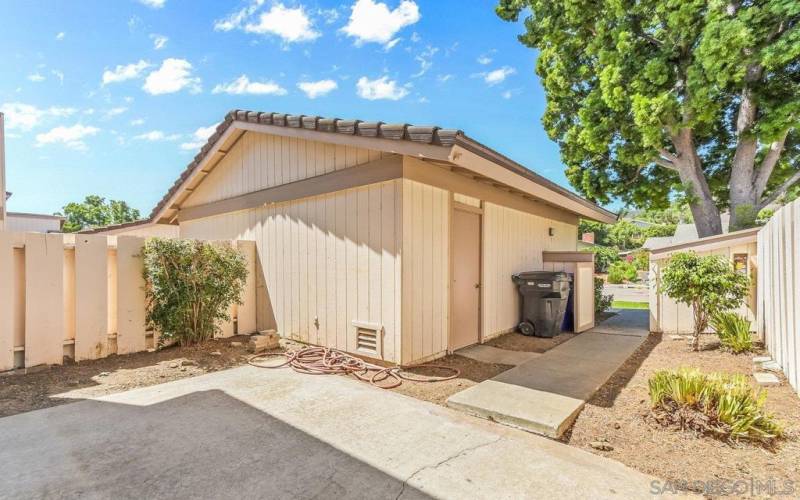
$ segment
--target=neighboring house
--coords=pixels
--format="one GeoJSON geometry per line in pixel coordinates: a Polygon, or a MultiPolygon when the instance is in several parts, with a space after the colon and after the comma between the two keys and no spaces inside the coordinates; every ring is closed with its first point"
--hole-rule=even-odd
{"type": "MultiPolygon", "coordinates": [[[[664,247],[694,241],[698,239],[698,233],[693,222],[688,224],[681,224],[677,225],[673,236],[663,237],[650,237],[643,244],[642,248],[652,251],[664,247]]],[[[728,233],[730,220],[730,216],[727,212],[720,215],[723,234],[728,233]]]]}
{"type": "Polygon", "coordinates": [[[118,236],[122,235],[129,236],[154,237],[167,238],[178,238],[180,231],[179,227],[175,225],[154,223],[149,219],[145,219],[136,221],[100,227],[78,231],[79,234],[97,234],[118,236]]]}
{"type": "Polygon", "coordinates": [[[6,222],[6,208],[7,200],[10,195],[6,190],[5,165],[5,147],[4,124],[4,114],[0,111],[0,231],[5,230],[6,222]]]}
{"type": "Polygon", "coordinates": [[[276,328],[281,335],[402,364],[417,363],[515,329],[519,320],[519,296],[510,276],[515,272],[545,269],[545,251],[575,252],[579,217],[611,224],[616,215],[589,202],[455,130],[236,110],[228,115],[151,214],[151,222],[179,225],[181,237],[208,239],[245,239],[257,241],[257,284],[259,329],[276,328]]]}
{"type": "Polygon", "coordinates": [[[7,212],[6,217],[6,230],[16,232],[39,232],[43,233],[62,232],[63,227],[66,217],[54,215],[13,212],[7,212]]]}

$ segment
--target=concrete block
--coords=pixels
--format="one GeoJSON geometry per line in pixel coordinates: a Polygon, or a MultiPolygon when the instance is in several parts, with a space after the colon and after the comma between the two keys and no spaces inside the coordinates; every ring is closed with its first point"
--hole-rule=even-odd
{"type": "Polygon", "coordinates": [[[757,364],[772,361],[772,360],[771,356],[754,356],[753,358],[753,362],[757,364]]]}
{"type": "Polygon", "coordinates": [[[762,372],[757,372],[753,374],[753,375],[757,383],[761,386],[765,387],[772,386],[776,386],[780,385],[780,379],[776,375],[772,373],[762,372]]]}
{"type": "Polygon", "coordinates": [[[782,371],[781,367],[777,362],[773,361],[768,361],[760,364],[760,368],[764,370],[773,371],[779,372],[782,371]]]}
{"type": "Polygon", "coordinates": [[[265,351],[278,348],[279,346],[279,337],[274,330],[268,330],[260,333],[260,334],[251,336],[248,345],[248,351],[256,354],[265,351]]]}

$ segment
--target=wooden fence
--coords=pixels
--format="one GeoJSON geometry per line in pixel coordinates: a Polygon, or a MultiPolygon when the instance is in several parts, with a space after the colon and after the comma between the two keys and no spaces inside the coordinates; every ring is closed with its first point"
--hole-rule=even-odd
{"type": "MultiPolygon", "coordinates": [[[[145,240],[141,237],[93,235],[18,233],[0,231],[0,371],[62,363],[65,356],[77,361],[100,358],[113,354],[127,354],[155,347],[158,334],[146,330],[144,286],[140,253],[145,240]]],[[[253,333],[256,329],[255,242],[236,241],[230,243],[238,248],[247,259],[249,272],[242,305],[232,307],[232,321],[222,327],[222,336],[230,336],[236,333],[253,333]]]]}
{"type": "Polygon", "coordinates": [[[757,331],[762,337],[771,356],[781,367],[791,385],[800,393],[800,200],[796,200],[780,209],[760,231],[758,235],[758,260],[759,264],[757,314],[757,331]]]}

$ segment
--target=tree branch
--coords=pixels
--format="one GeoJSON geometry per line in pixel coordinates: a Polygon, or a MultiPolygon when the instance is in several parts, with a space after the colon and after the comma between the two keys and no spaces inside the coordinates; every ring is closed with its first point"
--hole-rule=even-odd
{"type": "Polygon", "coordinates": [[[796,172],[779,186],[766,198],[760,202],[758,208],[759,210],[767,206],[775,201],[788,190],[792,186],[800,181],[800,170],[796,172]]]}
{"type": "Polygon", "coordinates": [[[754,177],[753,182],[755,187],[756,199],[760,199],[773,172],[775,166],[780,158],[789,129],[787,128],[778,139],[771,144],[767,153],[756,172],[754,172],[754,177]]]}
{"type": "Polygon", "coordinates": [[[673,163],[677,162],[678,158],[677,156],[666,149],[662,147],[659,151],[660,156],[669,162],[673,163]]]}
{"type": "Polygon", "coordinates": [[[667,169],[678,172],[678,170],[677,166],[673,163],[672,162],[662,158],[658,157],[654,159],[653,158],[653,162],[658,165],[667,169]]]}

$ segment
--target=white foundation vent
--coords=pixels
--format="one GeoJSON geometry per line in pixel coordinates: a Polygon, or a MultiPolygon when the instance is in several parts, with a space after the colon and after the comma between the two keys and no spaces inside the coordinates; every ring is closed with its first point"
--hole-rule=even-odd
{"type": "Polygon", "coordinates": [[[356,350],[365,354],[377,357],[382,357],[382,347],[383,329],[381,325],[357,321],[352,322],[355,329],[356,350]]]}

